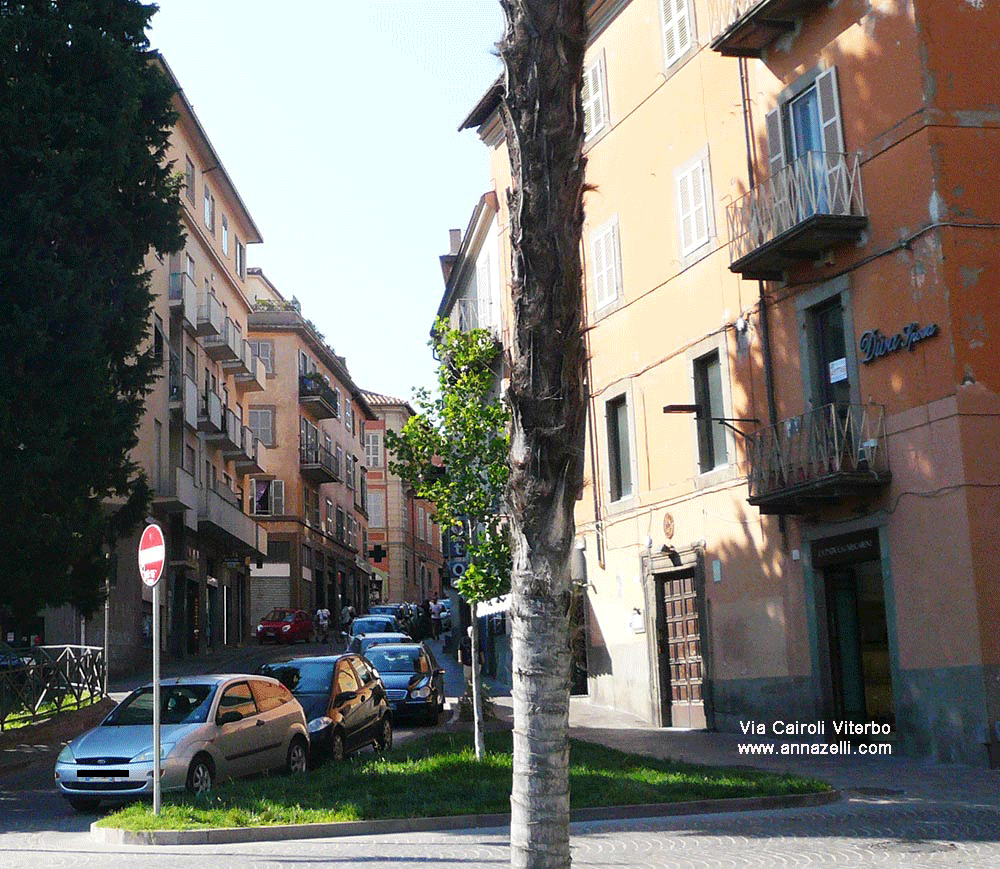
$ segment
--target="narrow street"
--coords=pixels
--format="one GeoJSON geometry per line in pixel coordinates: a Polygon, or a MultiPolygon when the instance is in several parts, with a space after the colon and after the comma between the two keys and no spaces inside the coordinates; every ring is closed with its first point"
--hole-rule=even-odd
{"type": "MultiPolygon", "coordinates": [[[[817,808],[580,823],[572,825],[573,862],[576,867],[648,867],[652,869],[751,867],[879,866],[888,869],[987,869],[1000,863],[1000,778],[995,771],[888,758],[817,762],[798,757],[786,768],[828,780],[845,794],[837,803],[817,808]]],[[[504,828],[220,845],[163,847],[108,846],[92,841],[88,831],[94,816],[73,813],[51,786],[51,762],[45,761],[0,781],[0,866],[11,869],[47,867],[133,867],[139,859],[148,867],[218,866],[222,869],[364,865],[385,867],[508,866],[508,830],[504,828]]],[[[714,763],[733,763],[734,735],[652,728],[624,715],[591,705],[586,698],[573,698],[570,723],[573,735],[638,753],[714,763]]],[[[211,660],[211,668],[248,669],[267,661],[316,651],[314,646],[293,648],[266,646],[233,650],[211,660]]],[[[449,655],[438,654],[447,670],[449,704],[458,693],[462,673],[449,655]]],[[[165,674],[197,667],[193,663],[164,665],[165,674]]],[[[397,729],[398,740],[427,729],[419,727],[397,729]]],[[[497,702],[509,713],[509,698],[499,697],[497,702]]]]}

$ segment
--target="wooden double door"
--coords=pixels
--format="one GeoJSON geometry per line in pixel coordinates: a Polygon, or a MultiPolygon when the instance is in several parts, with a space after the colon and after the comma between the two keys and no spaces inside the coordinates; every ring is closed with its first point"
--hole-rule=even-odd
{"type": "Polygon", "coordinates": [[[657,646],[660,672],[661,718],[665,726],[699,729],[705,728],[706,722],[704,698],[704,666],[702,636],[702,624],[695,570],[656,574],[657,610],[657,646]]]}

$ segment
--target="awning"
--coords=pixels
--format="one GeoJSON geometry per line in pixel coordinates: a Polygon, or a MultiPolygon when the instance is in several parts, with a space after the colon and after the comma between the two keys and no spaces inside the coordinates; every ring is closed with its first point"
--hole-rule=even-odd
{"type": "Polygon", "coordinates": [[[485,601],[479,603],[476,608],[476,617],[482,617],[502,612],[506,612],[510,609],[511,599],[511,595],[508,594],[485,601]]]}

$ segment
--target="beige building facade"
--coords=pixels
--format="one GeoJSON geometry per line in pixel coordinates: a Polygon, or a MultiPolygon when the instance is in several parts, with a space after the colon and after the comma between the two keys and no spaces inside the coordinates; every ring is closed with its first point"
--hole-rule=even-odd
{"type": "MultiPolygon", "coordinates": [[[[584,80],[588,195],[583,240],[589,399],[587,474],[577,513],[578,581],[588,589],[588,689],[595,702],[632,712],[655,724],[739,731],[746,722],[875,722],[900,753],[982,765],[1000,762],[1000,631],[990,582],[997,562],[988,521],[1000,508],[996,462],[997,348],[988,328],[998,223],[996,179],[984,170],[996,132],[988,96],[951,44],[956,32],[974,34],[978,63],[995,55],[996,12],[976,4],[954,10],[936,2],[861,7],[799,3],[623,0],[588,3],[591,25],[584,80]]],[[[501,283],[509,284],[510,241],[505,192],[511,183],[496,85],[465,119],[490,150],[501,283]]]]}
{"type": "MultiPolygon", "coordinates": [[[[247,294],[246,246],[261,242],[261,234],[176,79],[161,57],[157,61],[178,88],[173,102],[178,115],[167,157],[183,177],[182,219],[186,235],[185,249],[163,261],[148,257],[154,301],[149,334],[161,362],[160,375],[148,397],[133,456],[147,474],[153,493],[150,517],[163,527],[168,560],[161,579],[161,613],[153,614],[152,590],[140,581],[137,560],[139,530],[111,551],[112,575],[107,614],[110,671],[121,674],[144,664],[151,650],[153,618],[159,618],[164,652],[174,656],[194,656],[245,640],[250,629],[250,563],[267,553],[267,531],[245,512],[245,475],[263,470],[257,445],[248,425],[248,408],[254,394],[265,388],[263,366],[252,355],[247,337],[252,303],[247,294]]],[[[82,625],[70,610],[46,612],[46,641],[103,643],[104,613],[82,625]]]]}

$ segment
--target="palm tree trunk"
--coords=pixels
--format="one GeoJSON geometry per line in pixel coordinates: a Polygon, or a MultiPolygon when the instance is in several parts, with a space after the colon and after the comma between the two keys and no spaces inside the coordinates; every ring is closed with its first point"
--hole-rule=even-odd
{"type": "Polygon", "coordinates": [[[571,598],[569,555],[574,534],[573,509],[582,487],[584,421],[586,408],[580,246],[584,184],[583,113],[580,96],[586,35],[585,0],[502,0],[508,26],[500,49],[506,72],[506,97],[501,105],[512,169],[513,187],[510,199],[514,325],[510,353],[510,401],[512,416],[510,502],[513,558],[512,583],[512,623],[514,742],[511,837],[512,867],[570,867],[569,836],[568,722],[570,679],[569,617],[571,598]]]}

